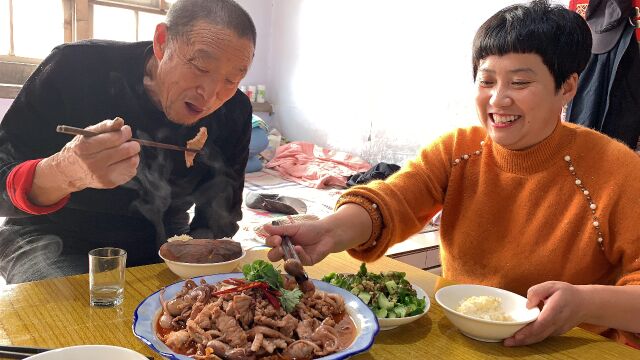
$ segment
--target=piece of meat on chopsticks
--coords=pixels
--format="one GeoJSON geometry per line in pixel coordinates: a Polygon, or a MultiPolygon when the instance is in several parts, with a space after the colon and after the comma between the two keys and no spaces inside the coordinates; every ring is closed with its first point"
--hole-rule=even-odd
{"type": "MultiPolygon", "coordinates": [[[[192,149],[201,150],[205,143],[207,139],[208,135],[206,127],[201,127],[196,135],[193,139],[187,141],[186,147],[192,149]]],[[[187,168],[193,166],[194,159],[197,153],[193,152],[185,151],[185,159],[187,168]]]]}

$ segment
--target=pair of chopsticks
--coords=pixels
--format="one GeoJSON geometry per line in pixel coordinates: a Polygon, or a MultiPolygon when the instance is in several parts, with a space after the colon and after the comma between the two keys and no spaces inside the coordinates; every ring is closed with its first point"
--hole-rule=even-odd
{"type": "MultiPolygon", "coordinates": [[[[139,139],[135,138],[131,138],[130,141],[138,142],[142,145],[172,150],[184,151],[196,153],[201,153],[201,150],[178,146],[174,145],[139,139]]],[[[74,135],[82,135],[88,137],[99,135],[100,133],[95,132],[88,130],[65,125],[58,125],[55,130],[59,133],[74,135]]]]}
{"type": "Polygon", "coordinates": [[[30,356],[50,350],[50,349],[41,348],[33,347],[25,347],[4,345],[0,345],[0,358],[17,359],[24,359],[30,356]]]}
{"type": "MultiPolygon", "coordinates": [[[[18,346],[4,345],[0,345],[0,358],[17,359],[24,359],[34,355],[48,351],[53,350],[53,349],[42,348],[36,347],[18,346]]],[[[148,359],[153,360],[154,358],[150,356],[147,356],[148,359]]]]}

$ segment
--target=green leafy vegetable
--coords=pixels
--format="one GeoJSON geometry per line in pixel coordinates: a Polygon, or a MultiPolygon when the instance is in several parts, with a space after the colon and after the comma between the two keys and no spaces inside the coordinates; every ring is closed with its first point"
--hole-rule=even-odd
{"type": "Polygon", "coordinates": [[[363,277],[367,275],[366,263],[362,262],[359,271],[356,275],[356,276],[363,277]]]}
{"type": "Polygon", "coordinates": [[[267,262],[263,260],[256,260],[250,264],[245,264],[242,269],[244,275],[247,280],[252,281],[262,281],[268,283],[273,289],[280,290],[283,286],[284,282],[279,272],[274,268],[272,264],[267,262]]]}
{"type": "Polygon", "coordinates": [[[280,291],[282,295],[279,298],[281,304],[285,311],[289,313],[294,310],[295,306],[299,303],[301,298],[303,294],[301,290],[297,288],[293,289],[295,290],[291,290],[281,289],[280,291]]]}

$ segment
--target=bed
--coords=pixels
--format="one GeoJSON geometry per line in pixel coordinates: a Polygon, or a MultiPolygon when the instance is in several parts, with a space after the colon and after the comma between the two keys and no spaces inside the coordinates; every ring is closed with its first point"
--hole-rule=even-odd
{"type": "MultiPolygon", "coordinates": [[[[322,218],[332,213],[335,203],[344,190],[340,189],[319,189],[313,188],[287,180],[279,176],[277,171],[264,168],[260,171],[245,174],[244,199],[249,191],[276,194],[298,198],[306,203],[307,209],[307,213],[322,218]]],[[[259,226],[286,215],[248,208],[243,201],[242,209],[243,217],[239,223],[240,229],[232,239],[242,243],[243,248],[248,248],[265,244],[262,238],[256,238],[255,229],[259,226]]]]}
{"type": "MultiPolygon", "coordinates": [[[[276,171],[268,169],[263,170],[245,175],[244,198],[248,192],[270,193],[293,197],[303,200],[307,206],[307,213],[322,218],[332,213],[336,202],[345,189],[316,189],[284,179],[276,171]]],[[[437,225],[430,222],[418,233],[401,243],[395,245],[388,250],[386,255],[414,266],[437,273],[440,269],[439,248],[439,234],[437,225]]],[[[255,229],[260,226],[285,215],[247,208],[243,201],[242,211],[243,219],[239,222],[240,228],[233,239],[241,243],[244,249],[264,246],[264,239],[256,236],[255,229]]]]}

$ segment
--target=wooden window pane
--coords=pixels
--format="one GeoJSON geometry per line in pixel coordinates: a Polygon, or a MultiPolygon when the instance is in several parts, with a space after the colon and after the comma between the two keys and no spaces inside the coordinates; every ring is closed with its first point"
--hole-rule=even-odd
{"type": "Polygon", "coordinates": [[[138,35],[138,41],[153,40],[153,38],[156,26],[159,23],[164,22],[166,16],[156,14],[143,12],[139,12],[138,35]]]}
{"type": "Polygon", "coordinates": [[[160,0],[109,0],[113,3],[119,3],[129,5],[135,5],[148,7],[159,8],[160,6],[160,0]]]}
{"type": "Polygon", "coordinates": [[[48,55],[54,47],[64,42],[64,24],[63,5],[61,1],[23,0],[13,1],[13,10],[14,48],[16,56],[36,58],[42,59],[48,55]]]}
{"type": "Polygon", "coordinates": [[[8,0],[0,0],[0,55],[8,55],[10,51],[10,26],[9,5],[8,0]]]}
{"type": "Polygon", "coordinates": [[[97,39],[101,39],[136,42],[136,25],[135,12],[132,10],[114,7],[94,5],[93,10],[93,38],[97,39]]]}

